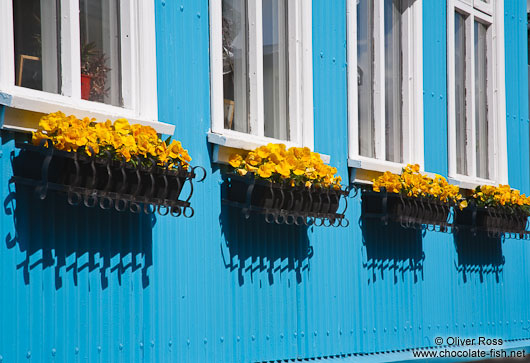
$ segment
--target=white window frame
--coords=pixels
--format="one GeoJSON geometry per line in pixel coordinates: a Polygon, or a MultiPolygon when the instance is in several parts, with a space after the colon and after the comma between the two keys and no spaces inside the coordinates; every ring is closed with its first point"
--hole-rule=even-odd
{"type": "Polygon", "coordinates": [[[247,133],[224,129],[224,114],[222,58],[222,0],[210,0],[209,4],[210,22],[210,38],[211,128],[208,134],[209,142],[222,146],[247,150],[269,143],[283,143],[289,146],[306,146],[312,149],[314,145],[313,114],[312,30],[312,1],[304,0],[293,0],[288,2],[290,18],[288,23],[289,31],[289,86],[289,119],[290,137],[289,141],[266,137],[264,133],[263,66],[262,9],[262,0],[248,0],[249,62],[249,98],[250,132],[247,133]]]}
{"type": "MultiPolygon", "coordinates": [[[[98,121],[123,117],[127,118],[132,122],[153,126],[159,133],[172,134],[175,126],[158,121],[156,64],[155,5],[153,1],[120,1],[122,79],[122,95],[124,106],[120,107],[81,99],[80,38],[79,15],[79,0],[60,0],[60,22],[61,78],[62,88],[58,94],[16,86],[15,79],[13,9],[11,0],[0,0],[0,7],[0,80],[0,104],[15,109],[43,113],[55,112],[60,110],[67,114],[73,114],[79,117],[94,117],[98,121]]],[[[3,126],[5,128],[28,131],[34,129],[37,125],[21,125],[16,117],[11,118],[6,115],[3,126]]]]}
{"type": "Polygon", "coordinates": [[[404,14],[404,27],[406,40],[403,44],[403,50],[407,55],[409,62],[403,64],[403,82],[404,86],[402,115],[403,149],[403,163],[398,163],[385,160],[385,95],[384,68],[385,60],[384,27],[384,11],[383,0],[374,0],[374,47],[375,51],[374,72],[374,114],[375,132],[374,137],[376,158],[371,158],[359,155],[358,124],[357,48],[357,0],[347,0],[347,10],[348,106],[349,166],[355,168],[377,171],[381,172],[388,171],[399,173],[406,164],[419,164],[422,169],[424,164],[423,107],[423,89],[422,0],[415,0],[404,14]]]}
{"type": "Polygon", "coordinates": [[[482,184],[506,184],[508,180],[506,127],[505,70],[504,47],[504,5],[502,0],[487,4],[479,0],[448,0],[447,21],[447,59],[448,81],[448,142],[449,176],[452,181],[470,189],[482,184]],[[490,24],[487,31],[488,55],[490,59],[487,63],[488,78],[488,106],[488,143],[489,179],[477,178],[476,163],[475,117],[474,40],[474,25],[475,19],[480,22],[490,24]],[[468,131],[471,136],[471,141],[466,151],[468,155],[467,159],[469,175],[457,174],[457,148],[455,106],[455,38],[454,23],[455,11],[466,16],[466,75],[466,115],[468,122],[468,131]]]}

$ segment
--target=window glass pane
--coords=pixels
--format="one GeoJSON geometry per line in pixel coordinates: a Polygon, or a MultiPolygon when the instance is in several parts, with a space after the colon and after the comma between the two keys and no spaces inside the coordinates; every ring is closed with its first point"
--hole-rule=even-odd
{"type": "Polygon", "coordinates": [[[283,140],[289,140],[288,84],[288,5],[287,0],[262,0],[263,32],[263,71],[264,93],[264,114],[265,136],[271,137],[283,140]]]}
{"type": "Polygon", "coordinates": [[[56,0],[27,0],[21,1],[13,0],[14,39],[15,57],[15,83],[19,86],[55,93],[60,93],[60,48],[59,7],[56,0]]]}
{"type": "Polygon", "coordinates": [[[475,22],[475,35],[474,40],[475,62],[475,104],[476,136],[476,149],[477,171],[477,176],[483,178],[489,178],[488,161],[488,139],[489,135],[488,124],[487,69],[487,27],[479,22],[475,22]]]}
{"type": "Polygon", "coordinates": [[[223,68],[224,119],[224,128],[249,133],[248,100],[248,60],[247,11],[246,0],[222,0],[223,68]]]}
{"type": "Polygon", "coordinates": [[[395,162],[402,162],[402,66],[403,59],[402,50],[402,21],[403,5],[401,0],[384,0],[384,19],[385,41],[385,107],[386,159],[395,162]]]}
{"type": "Polygon", "coordinates": [[[110,104],[117,106],[123,106],[121,86],[120,21],[120,4],[119,0],[79,0],[80,14],[81,77],[81,93],[83,99],[110,104]]]}
{"type": "Polygon", "coordinates": [[[456,132],[456,146],[457,168],[457,174],[468,175],[467,164],[467,148],[468,144],[467,135],[466,94],[465,85],[466,87],[466,48],[465,17],[456,11],[455,16],[455,110],[456,132]]]}
{"type": "Polygon", "coordinates": [[[373,104],[374,47],[373,34],[373,0],[359,0],[357,3],[357,57],[358,61],[357,70],[358,100],[358,119],[359,155],[370,157],[375,157],[375,138],[373,104]]]}

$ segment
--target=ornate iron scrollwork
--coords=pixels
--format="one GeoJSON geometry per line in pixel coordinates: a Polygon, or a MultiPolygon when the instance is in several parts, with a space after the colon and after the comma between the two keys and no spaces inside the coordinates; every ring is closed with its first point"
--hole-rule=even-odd
{"type": "Polygon", "coordinates": [[[456,228],[464,228],[468,229],[475,235],[480,231],[485,231],[490,238],[498,238],[503,237],[515,239],[530,239],[528,216],[526,213],[508,208],[478,207],[472,202],[468,207],[462,210],[457,210],[455,220],[456,228]]]}
{"type": "Polygon", "coordinates": [[[348,189],[336,189],[293,187],[285,183],[274,183],[267,181],[259,180],[252,176],[242,176],[232,173],[224,174],[223,204],[240,208],[245,218],[249,218],[251,213],[262,214],[268,223],[306,226],[310,225],[332,227],[347,227],[350,223],[345,216],[347,204],[348,189]],[[339,211],[341,200],[345,201],[343,210],[339,211]]]}
{"type": "Polygon", "coordinates": [[[447,233],[451,232],[453,225],[450,221],[452,205],[432,198],[426,198],[410,197],[394,193],[389,193],[383,190],[380,192],[375,192],[371,190],[362,190],[362,218],[373,218],[380,219],[386,226],[390,220],[398,223],[404,228],[424,229],[447,233]]]}
{"type": "Polygon", "coordinates": [[[38,198],[45,199],[49,190],[66,193],[69,205],[83,205],[90,208],[98,206],[102,209],[114,209],[119,212],[128,211],[134,213],[140,213],[178,216],[182,215],[189,219],[195,214],[190,202],[194,190],[193,181],[202,182],[206,176],[206,170],[199,166],[184,168],[157,167],[154,159],[149,168],[135,167],[128,162],[115,160],[109,152],[103,157],[91,157],[78,152],[69,152],[57,150],[44,140],[38,147],[27,143],[17,143],[17,147],[29,156],[23,160],[32,165],[25,165],[24,169],[40,168],[40,176],[30,175],[35,173],[16,173],[10,181],[34,187],[38,198]],[[184,199],[182,193],[187,182],[189,191],[184,199]],[[197,181],[197,171],[203,175],[197,181]]]}

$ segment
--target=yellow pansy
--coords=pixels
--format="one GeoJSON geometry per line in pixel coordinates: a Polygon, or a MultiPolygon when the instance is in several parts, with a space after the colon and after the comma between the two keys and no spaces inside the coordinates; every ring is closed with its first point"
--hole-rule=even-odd
{"type": "Polygon", "coordinates": [[[237,168],[240,166],[243,161],[243,159],[241,155],[237,154],[232,154],[229,159],[229,163],[232,167],[237,168]]]}

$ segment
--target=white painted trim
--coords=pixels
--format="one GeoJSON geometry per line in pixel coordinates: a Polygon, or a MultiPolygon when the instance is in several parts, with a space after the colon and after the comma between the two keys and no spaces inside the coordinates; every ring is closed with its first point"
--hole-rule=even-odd
{"type": "Polygon", "coordinates": [[[383,1],[374,1],[374,21],[373,25],[374,29],[374,84],[373,88],[374,94],[374,116],[375,158],[384,160],[386,156],[385,149],[386,149],[385,96],[385,70],[384,17],[384,5],[383,1]]]}
{"type": "Polygon", "coordinates": [[[221,133],[224,129],[223,85],[222,32],[218,30],[222,29],[222,4],[221,0],[210,1],[209,10],[210,30],[210,74],[211,96],[210,100],[211,108],[211,131],[217,133],[221,133]],[[212,30],[216,28],[216,32],[212,30]]]}
{"type": "Polygon", "coordinates": [[[413,6],[413,17],[412,21],[413,29],[413,42],[412,53],[413,71],[408,75],[413,77],[412,89],[410,94],[412,95],[413,124],[412,126],[413,142],[409,142],[412,146],[412,153],[410,156],[410,160],[424,167],[424,110],[423,87],[423,0],[416,0],[413,6]]]}
{"type": "Polygon", "coordinates": [[[500,15],[495,18],[494,26],[494,35],[493,42],[495,46],[494,51],[496,58],[496,70],[495,74],[496,86],[494,90],[494,96],[497,101],[496,106],[496,111],[497,151],[496,159],[497,163],[497,182],[504,184],[508,184],[507,130],[506,117],[506,94],[505,59],[504,14],[504,2],[499,0],[496,4],[495,13],[500,15]]]}
{"type": "Polygon", "coordinates": [[[381,160],[365,157],[360,156],[354,159],[348,158],[348,166],[352,168],[361,169],[380,172],[384,172],[389,171],[393,173],[399,174],[406,165],[406,164],[391,162],[392,161],[381,160]]]}
{"type": "Polygon", "coordinates": [[[298,121],[299,127],[302,128],[302,140],[298,141],[304,146],[314,149],[314,113],[313,72],[313,66],[312,29],[312,1],[300,0],[300,4],[299,8],[301,12],[301,17],[302,51],[302,71],[301,80],[302,84],[297,88],[303,89],[302,93],[301,120],[298,121]]]}
{"type": "MultiPolygon", "coordinates": [[[[104,121],[107,119],[126,118],[132,123],[137,123],[148,126],[152,126],[158,132],[164,134],[173,134],[175,126],[170,124],[160,122],[155,118],[141,118],[137,116],[135,112],[118,107],[90,101],[82,100],[78,100],[74,103],[72,99],[68,97],[20,87],[15,87],[14,92],[10,94],[10,103],[5,105],[8,107],[40,113],[48,113],[61,111],[68,115],[72,114],[78,117],[86,117],[95,118],[99,121],[104,121]]],[[[2,127],[14,129],[18,127],[18,124],[6,118],[2,127]]]]}
{"type": "Polygon", "coordinates": [[[378,171],[385,166],[400,171],[403,166],[409,163],[424,165],[424,130],[423,91],[423,75],[422,0],[410,0],[411,4],[403,18],[406,38],[403,45],[403,51],[407,53],[405,59],[409,60],[403,67],[403,78],[404,94],[407,98],[403,103],[403,134],[403,164],[385,161],[385,69],[384,18],[384,8],[381,1],[374,2],[374,111],[375,133],[374,137],[376,158],[372,159],[359,155],[358,112],[357,59],[357,18],[356,14],[357,6],[357,0],[347,0],[347,29],[348,45],[347,49],[348,65],[348,130],[349,144],[348,151],[350,160],[362,160],[364,165],[378,171]]]}
{"type": "MultiPolygon", "coordinates": [[[[122,87],[128,107],[122,108],[97,102],[93,102],[81,99],[79,10],[79,1],[60,0],[61,10],[61,66],[62,88],[61,95],[15,86],[14,69],[14,38],[12,1],[2,0],[0,4],[0,30],[2,34],[0,41],[0,92],[12,96],[10,107],[42,113],[54,112],[58,110],[81,117],[82,116],[97,115],[97,119],[124,117],[139,123],[153,125],[158,132],[173,133],[174,126],[156,121],[158,117],[158,108],[156,70],[155,5],[153,1],[132,2],[125,1],[121,21],[122,25],[128,30],[128,35],[131,45],[124,47],[127,54],[122,54],[122,87]],[[127,96],[127,89],[131,89],[131,97],[127,96]]],[[[11,124],[8,119],[4,127],[18,128],[22,126],[11,124]]]]}
{"type": "Polygon", "coordinates": [[[138,103],[137,113],[140,118],[144,118],[158,120],[158,104],[157,83],[156,40],[155,17],[155,1],[142,1],[137,3],[138,8],[137,13],[142,15],[137,17],[139,31],[137,33],[138,44],[137,44],[139,56],[138,61],[139,66],[137,69],[138,74],[137,76],[139,92],[137,94],[139,98],[138,103]]]}
{"type": "Polygon", "coordinates": [[[490,0],[490,2],[489,4],[484,2],[480,0],[474,0],[474,7],[479,10],[487,14],[492,15],[493,15],[493,6],[492,2],[495,0],[490,0]]]}
{"type": "Polygon", "coordinates": [[[79,17],[79,1],[61,0],[61,61],[62,83],[62,89],[61,94],[72,97],[74,99],[81,99],[81,79],[80,40],[79,17]]]}
{"type": "Polygon", "coordinates": [[[298,147],[302,146],[294,142],[282,141],[272,138],[243,133],[232,130],[223,130],[222,133],[207,132],[208,140],[211,143],[229,147],[247,150],[252,150],[260,146],[270,143],[282,143],[289,147],[298,147]]]}
{"type": "Polygon", "coordinates": [[[289,92],[289,113],[291,137],[289,142],[282,140],[264,137],[264,116],[263,73],[262,0],[248,1],[248,10],[249,62],[249,108],[250,130],[248,134],[224,129],[224,113],[222,63],[222,0],[210,1],[209,9],[210,19],[210,38],[211,124],[211,134],[225,135],[229,138],[233,136],[248,138],[256,138],[270,142],[277,142],[313,148],[314,143],[313,106],[312,35],[312,1],[296,0],[289,2],[289,38],[289,92]]]}
{"type": "MultiPolygon", "coordinates": [[[[241,154],[254,149],[260,146],[259,144],[247,143],[242,142],[238,144],[240,146],[228,146],[217,144],[211,141],[209,141],[213,144],[212,157],[212,162],[219,164],[227,164],[231,154],[236,153],[236,152],[241,154]]],[[[324,163],[329,165],[331,158],[329,155],[319,153],[320,157],[324,163]]]]}
{"type": "Polygon", "coordinates": [[[347,40],[348,38],[347,55],[348,64],[347,71],[348,112],[348,133],[349,137],[348,148],[348,155],[351,157],[358,155],[359,145],[359,139],[358,124],[359,120],[358,113],[358,89],[357,70],[358,66],[357,55],[357,28],[356,24],[357,14],[357,0],[347,0],[346,6],[347,18],[347,40]]]}
{"type": "Polygon", "coordinates": [[[508,184],[508,178],[506,127],[505,73],[504,44],[504,6],[503,1],[495,1],[495,7],[490,14],[486,14],[481,6],[476,6],[477,0],[474,7],[469,3],[458,0],[448,0],[447,21],[447,58],[448,80],[448,137],[449,177],[453,180],[471,184],[508,184]],[[489,61],[488,65],[488,89],[492,89],[488,95],[489,147],[489,162],[490,180],[476,178],[475,125],[474,46],[474,20],[490,25],[487,32],[489,61]],[[466,95],[468,126],[467,132],[472,136],[466,150],[469,176],[457,175],[456,147],[455,102],[454,88],[455,84],[454,43],[454,14],[457,10],[461,13],[467,15],[466,22],[466,86],[467,90],[466,95]]]}
{"type": "Polygon", "coordinates": [[[14,44],[13,11],[12,1],[4,0],[0,2],[0,32],[1,36],[0,45],[0,91],[9,87],[15,84],[14,44]]]}

